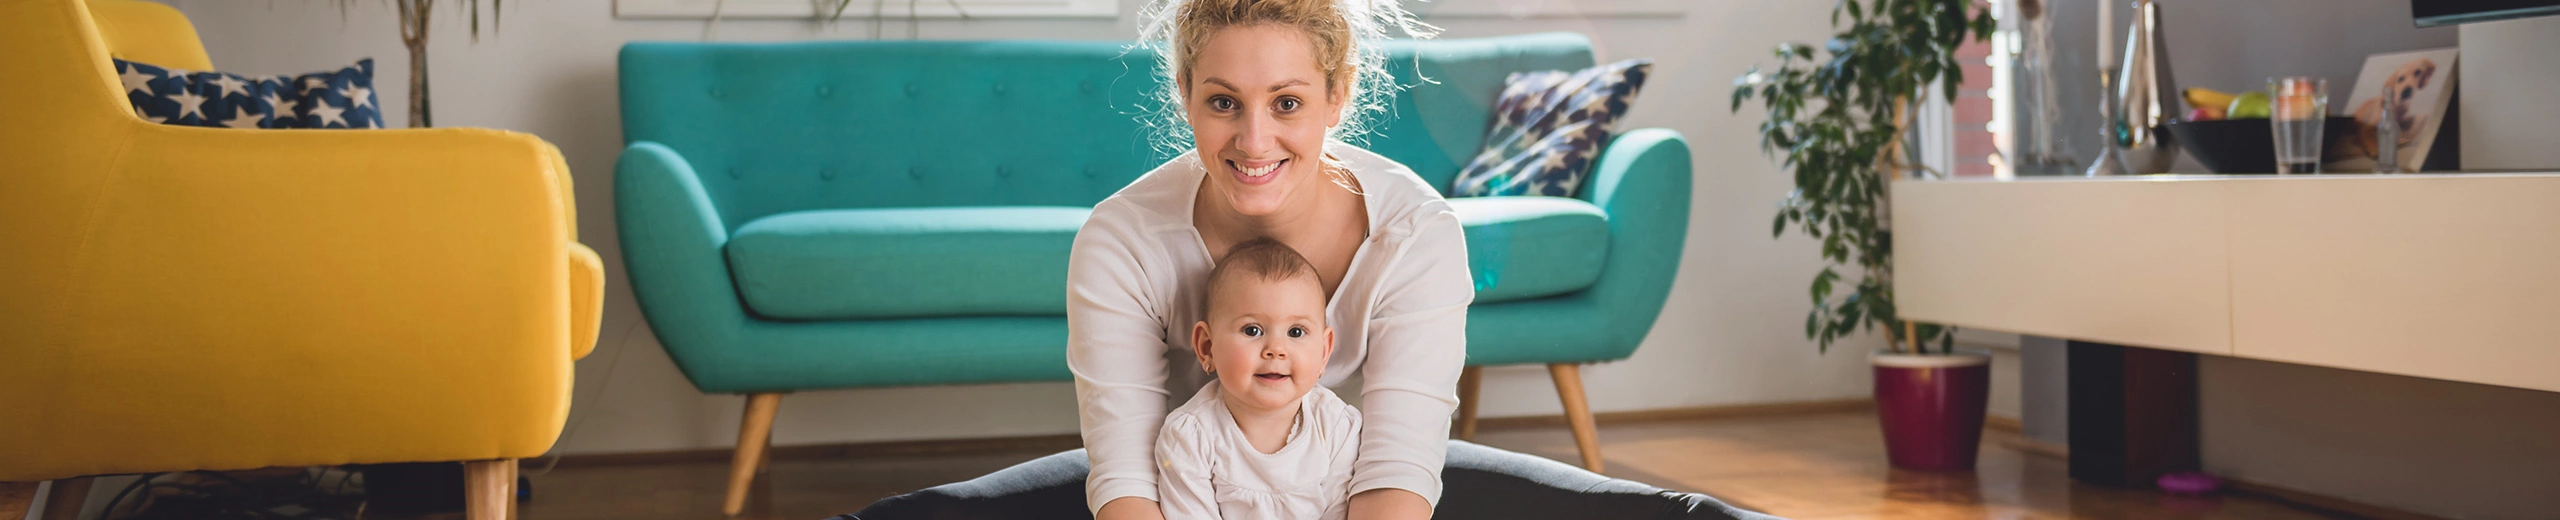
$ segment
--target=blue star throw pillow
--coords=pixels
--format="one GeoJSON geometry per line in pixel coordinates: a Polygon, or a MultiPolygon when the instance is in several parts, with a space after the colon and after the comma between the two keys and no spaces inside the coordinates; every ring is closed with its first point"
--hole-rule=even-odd
{"type": "Polygon", "coordinates": [[[1582,185],[1598,152],[1614,137],[1616,125],[1650,73],[1651,59],[1633,59],[1577,71],[1548,71],[1510,74],[1495,106],[1496,116],[1482,151],[1456,177],[1451,192],[1454,196],[1535,195],[1573,197],[1582,185]]]}
{"type": "Polygon", "coordinates": [[[252,77],[220,72],[191,72],[118,59],[113,61],[129,100],[140,117],[151,122],[175,125],[238,128],[382,128],[381,110],[372,91],[372,60],[365,59],[340,70],[307,74],[295,77],[277,76],[252,77]]]}

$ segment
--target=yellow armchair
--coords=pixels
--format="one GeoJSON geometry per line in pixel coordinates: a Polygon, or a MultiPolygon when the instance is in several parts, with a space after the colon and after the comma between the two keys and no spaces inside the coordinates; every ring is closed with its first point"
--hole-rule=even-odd
{"type": "Polygon", "coordinates": [[[485,507],[510,494],[514,460],[541,455],[556,441],[569,407],[573,361],[593,348],[604,277],[598,256],[576,241],[570,176],[556,148],[531,135],[480,129],[384,130],[240,130],[157,125],[133,116],[109,56],[197,71],[210,65],[184,16],[163,5],[127,0],[12,0],[0,3],[0,96],[12,108],[0,111],[0,506],[27,495],[36,481],[106,474],[390,462],[471,461],[474,517],[504,514],[485,507]]]}

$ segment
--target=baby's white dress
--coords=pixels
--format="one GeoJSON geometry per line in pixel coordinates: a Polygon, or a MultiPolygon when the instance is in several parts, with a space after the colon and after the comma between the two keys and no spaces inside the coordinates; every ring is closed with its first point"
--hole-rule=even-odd
{"type": "Polygon", "coordinates": [[[1357,410],[1320,385],[1300,399],[1298,416],[1283,448],[1268,455],[1254,449],[1228,411],[1214,380],[1166,417],[1155,446],[1159,474],[1157,480],[1160,508],[1169,520],[1208,519],[1241,520],[1336,520],[1345,518],[1352,468],[1357,458],[1361,417],[1357,410]]]}

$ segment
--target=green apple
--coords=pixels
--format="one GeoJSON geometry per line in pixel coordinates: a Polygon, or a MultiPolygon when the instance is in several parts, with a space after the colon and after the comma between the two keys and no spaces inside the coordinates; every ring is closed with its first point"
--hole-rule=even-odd
{"type": "Polygon", "coordinates": [[[2265,119],[2271,116],[2269,97],[2262,91],[2250,91],[2237,96],[2232,100],[2225,113],[2226,119],[2265,119]]]}

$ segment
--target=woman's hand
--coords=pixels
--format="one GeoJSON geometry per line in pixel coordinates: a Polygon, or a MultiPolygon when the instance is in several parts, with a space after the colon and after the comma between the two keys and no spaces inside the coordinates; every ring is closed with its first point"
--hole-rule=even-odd
{"type": "MultiPolygon", "coordinates": [[[[1429,501],[1420,495],[1408,490],[1392,488],[1380,488],[1359,493],[1350,498],[1347,517],[1351,520],[1427,520],[1432,516],[1433,510],[1429,501]]],[[[1113,505],[1129,499],[1114,500],[1113,505]]]]}
{"type": "MultiPolygon", "coordinates": [[[[1098,512],[1096,520],[1166,520],[1156,501],[1132,496],[1124,496],[1108,502],[1098,512]]],[[[1353,508],[1357,507],[1357,500],[1355,496],[1353,508]]],[[[1417,495],[1412,495],[1416,500],[1421,498],[1417,495]]]]}

